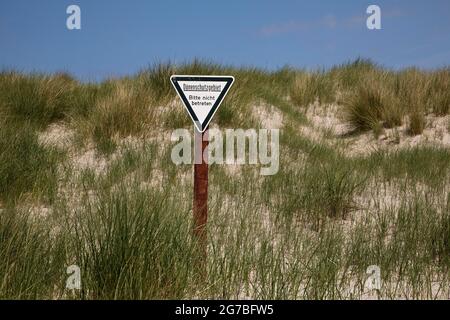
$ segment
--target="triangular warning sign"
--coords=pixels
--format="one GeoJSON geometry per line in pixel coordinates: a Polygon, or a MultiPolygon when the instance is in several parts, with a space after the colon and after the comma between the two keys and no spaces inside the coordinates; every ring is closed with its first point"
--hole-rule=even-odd
{"type": "Polygon", "coordinates": [[[208,125],[227,93],[234,81],[234,77],[230,76],[205,76],[183,75],[171,75],[171,81],[178,94],[186,108],[194,123],[196,128],[201,132],[205,131],[208,125]]]}

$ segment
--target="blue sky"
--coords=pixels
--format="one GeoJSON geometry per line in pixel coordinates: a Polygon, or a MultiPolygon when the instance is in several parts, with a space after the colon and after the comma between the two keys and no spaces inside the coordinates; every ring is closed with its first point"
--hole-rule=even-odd
{"type": "Polygon", "coordinates": [[[286,65],[309,68],[326,67],[353,59],[359,56],[370,58],[383,65],[394,68],[400,68],[413,65],[425,68],[433,68],[450,64],[450,0],[419,1],[415,0],[376,0],[372,1],[352,0],[294,1],[276,0],[206,0],[177,1],[141,0],[0,0],[0,68],[44,72],[67,71],[84,80],[99,80],[106,77],[132,74],[150,64],[161,61],[185,62],[197,57],[216,62],[238,66],[254,66],[273,69],[286,65]],[[371,4],[380,5],[382,14],[382,30],[371,31],[366,28],[366,8],[371,4]],[[82,29],[69,31],[66,27],[66,8],[72,4],[80,5],[82,29]]]}

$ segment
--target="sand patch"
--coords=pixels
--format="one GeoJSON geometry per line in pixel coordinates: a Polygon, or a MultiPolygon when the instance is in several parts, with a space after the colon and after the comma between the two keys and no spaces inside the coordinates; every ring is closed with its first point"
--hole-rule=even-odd
{"type": "Polygon", "coordinates": [[[310,122],[314,128],[319,128],[324,131],[329,132],[336,136],[341,136],[347,134],[351,130],[349,126],[341,119],[339,112],[339,106],[335,104],[327,105],[319,105],[318,103],[314,103],[309,106],[306,114],[307,118],[310,122]]]}
{"type": "Polygon", "coordinates": [[[255,119],[258,123],[260,123],[262,128],[269,129],[279,129],[283,127],[283,115],[275,106],[269,106],[263,105],[261,106],[256,106],[255,108],[256,112],[254,113],[255,119]]]}
{"type": "Polygon", "coordinates": [[[72,161],[73,168],[75,172],[80,172],[84,170],[93,170],[96,174],[100,174],[105,172],[107,168],[108,164],[108,160],[103,156],[99,155],[95,149],[90,149],[83,153],[74,157],[72,161]]]}
{"type": "Polygon", "coordinates": [[[59,149],[68,149],[72,146],[74,135],[74,131],[67,128],[67,126],[61,123],[54,123],[50,125],[46,130],[38,134],[38,142],[42,145],[50,147],[55,147],[59,149]]]}

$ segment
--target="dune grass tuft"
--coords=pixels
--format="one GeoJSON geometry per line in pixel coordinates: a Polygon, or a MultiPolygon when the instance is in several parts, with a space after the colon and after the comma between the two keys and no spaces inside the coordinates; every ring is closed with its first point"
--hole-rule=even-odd
{"type": "Polygon", "coordinates": [[[57,162],[63,158],[60,152],[41,146],[38,142],[37,136],[32,126],[26,123],[19,124],[12,121],[3,120],[0,126],[0,199],[9,200],[13,201],[25,193],[32,192],[37,195],[40,195],[49,200],[54,198],[57,186],[57,162]]]}
{"type": "Polygon", "coordinates": [[[195,282],[194,264],[195,254],[195,242],[191,241],[190,225],[187,220],[181,219],[183,212],[176,208],[169,195],[157,192],[149,193],[139,189],[137,184],[127,188],[122,185],[118,191],[101,193],[95,202],[88,201],[79,213],[72,218],[73,234],[71,241],[75,250],[72,259],[78,263],[82,269],[85,289],[80,292],[81,298],[110,299],[148,299],[183,298],[187,289],[195,282]]]}
{"type": "Polygon", "coordinates": [[[148,90],[144,90],[140,88],[136,88],[130,84],[124,83],[117,83],[112,87],[111,94],[101,99],[96,100],[95,106],[93,107],[88,119],[83,120],[79,127],[84,128],[83,134],[92,138],[102,152],[108,152],[113,151],[115,147],[114,137],[124,138],[130,135],[140,134],[152,118],[155,111],[152,107],[152,97],[148,90]]]}
{"type": "Polygon", "coordinates": [[[63,238],[52,236],[48,226],[32,217],[28,210],[20,210],[8,208],[2,211],[0,215],[0,254],[2,258],[0,262],[0,299],[41,299],[58,298],[63,289],[65,270],[61,268],[65,261],[65,251],[63,238]]]}

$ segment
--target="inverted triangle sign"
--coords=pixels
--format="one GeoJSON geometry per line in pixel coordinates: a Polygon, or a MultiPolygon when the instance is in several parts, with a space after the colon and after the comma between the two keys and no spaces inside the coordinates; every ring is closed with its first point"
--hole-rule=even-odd
{"type": "Polygon", "coordinates": [[[170,79],[179,96],[193,121],[197,131],[204,132],[208,126],[212,118],[219,107],[234,81],[234,77],[230,76],[207,76],[185,75],[173,75],[170,79]]]}

